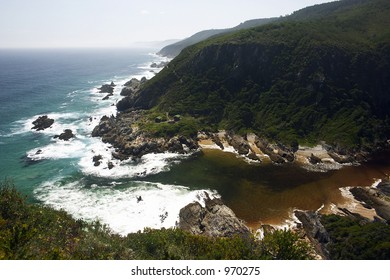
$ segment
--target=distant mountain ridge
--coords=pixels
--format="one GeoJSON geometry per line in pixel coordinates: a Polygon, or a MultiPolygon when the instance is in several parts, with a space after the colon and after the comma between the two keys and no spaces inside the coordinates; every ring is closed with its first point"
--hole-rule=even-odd
{"type": "Polygon", "coordinates": [[[159,55],[167,57],[172,58],[176,56],[185,48],[189,46],[200,42],[216,35],[232,32],[253,27],[260,26],[274,21],[278,18],[268,18],[266,19],[255,19],[246,21],[232,28],[222,29],[214,29],[201,31],[187,38],[182,40],[166,46],[158,52],[159,55]]]}

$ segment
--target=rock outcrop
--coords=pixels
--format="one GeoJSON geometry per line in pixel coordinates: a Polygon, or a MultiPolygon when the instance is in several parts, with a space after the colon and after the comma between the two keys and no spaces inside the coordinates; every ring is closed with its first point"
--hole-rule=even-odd
{"type": "Polygon", "coordinates": [[[156,137],[145,131],[140,130],[135,123],[143,121],[142,111],[135,111],[126,113],[119,114],[115,117],[113,116],[109,117],[105,116],[101,119],[99,125],[95,127],[92,133],[92,137],[101,137],[103,142],[113,144],[115,151],[112,156],[117,159],[124,160],[130,158],[139,158],[148,153],[156,153],[171,152],[184,154],[187,153],[192,152],[198,149],[198,145],[195,139],[189,138],[182,136],[175,136],[170,138],[160,137],[156,137]]]}
{"type": "Polygon", "coordinates": [[[73,130],[67,129],[65,129],[64,132],[59,135],[55,135],[54,138],[57,138],[61,140],[68,141],[72,138],[75,137],[75,136],[72,131],[73,130]]]}
{"type": "Polygon", "coordinates": [[[285,147],[281,145],[273,144],[269,143],[266,139],[258,138],[257,136],[255,143],[258,148],[265,154],[268,155],[272,162],[279,164],[281,164],[294,161],[295,157],[294,156],[294,151],[285,147]]]}
{"type": "MultiPolygon", "coordinates": [[[[374,208],[379,217],[385,219],[389,224],[390,220],[390,205],[389,198],[386,194],[382,192],[380,188],[377,189],[373,188],[367,188],[357,187],[349,189],[356,199],[364,203],[364,206],[370,208],[374,208]]],[[[385,187],[380,187],[383,188],[385,187]]]]}
{"type": "Polygon", "coordinates": [[[330,241],[330,237],[324,226],[322,224],[320,220],[321,215],[315,212],[311,211],[295,211],[294,213],[301,223],[304,230],[308,238],[313,245],[316,252],[320,256],[325,259],[329,259],[329,252],[326,246],[330,241]]]}
{"type": "Polygon", "coordinates": [[[100,93],[107,93],[112,94],[114,90],[115,85],[116,86],[112,81],[111,84],[105,84],[103,85],[99,88],[98,89],[100,93]]]}
{"type": "Polygon", "coordinates": [[[133,78],[129,81],[125,83],[123,88],[120,94],[122,96],[129,96],[135,93],[140,89],[141,85],[145,83],[147,81],[144,77],[140,80],[133,78]]]}
{"type": "Polygon", "coordinates": [[[166,66],[169,62],[165,61],[163,61],[159,63],[155,63],[155,62],[150,65],[151,68],[162,68],[166,66]]]}
{"type": "Polygon", "coordinates": [[[216,198],[211,199],[206,192],[205,204],[205,208],[198,202],[191,203],[180,210],[178,227],[193,234],[214,237],[231,237],[237,235],[247,237],[251,235],[249,228],[242,221],[237,218],[232,210],[225,205],[221,200],[216,198]]]}
{"type": "Polygon", "coordinates": [[[238,135],[231,134],[227,134],[227,140],[229,144],[230,145],[241,155],[246,155],[249,153],[250,149],[250,148],[246,140],[242,137],[238,135]]]}
{"type": "Polygon", "coordinates": [[[38,131],[40,131],[50,127],[54,122],[54,121],[55,120],[50,118],[46,115],[38,117],[34,122],[33,120],[32,124],[35,125],[31,128],[38,131]]]}

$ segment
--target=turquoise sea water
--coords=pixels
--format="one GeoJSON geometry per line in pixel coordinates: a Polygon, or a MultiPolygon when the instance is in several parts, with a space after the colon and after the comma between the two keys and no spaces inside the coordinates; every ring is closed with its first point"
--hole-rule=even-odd
{"type": "Polygon", "coordinates": [[[197,194],[185,187],[158,183],[140,182],[141,175],[155,173],[165,170],[181,157],[174,154],[153,155],[143,158],[141,162],[113,162],[117,166],[110,171],[107,167],[107,161],[111,160],[111,147],[102,143],[99,139],[89,137],[93,128],[103,115],[116,114],[115,103],[121,98],[119,94],[123,84],[134,77],[139,78],[144,77],[151,78],[154,74],[150,71],[159,71],[150,67],[151,62],[158,62],[163,59],[154,55],[152,49],[119,49],[114,50],[0,50],[0,177],[12,179],[20,191],[27,195],[30,201],[44,203],[53,207],[65,209],[77,217],[88,219],[99,219],[108,224],[115,230],[122,233],[142,229],[146,226],[157,227],[174,225],[176,214],[163,219],[166,212],[178,213],[178,208],[195,199],[197,194]],[[47,115],[55,120],[53,126],[41,132],[31,130],[32,122],[41,115],[47,115]],[[107,94],[98,92],[97,88],[112,81],[117,85],[113,96],[103,102],[102,98],[107,94]],[[69,142],[52,138],[60,133],[65,129],[71,129],[77,136],[69,142]],[[105,162],[99,167],[93,166],[92,157],[98,154],[103,155],[105,162]],[[150,198],[138,204],[136,198],[140,194],[150,198]],[[174,202],[179,196],[183,201],[178,204],[174,202]]]}

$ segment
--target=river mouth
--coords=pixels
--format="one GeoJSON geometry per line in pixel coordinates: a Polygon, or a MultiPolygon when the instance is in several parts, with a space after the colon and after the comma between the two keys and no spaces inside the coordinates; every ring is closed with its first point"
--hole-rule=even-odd
{"type": "Polygon", "coordinates": [[[291,221],[294,209],[307,210],[316,210],[321,208],[323,213],[331,213],[334,206],[341,206],[350,203],[350,198],[345,197],[340,189],[351,186],[371,186],[376,180],[385,178],[390,172],[390,159],[389,154],[383,154],[374,160],[358,165],[343,166],[339,169],[325,172],[316,172],[308,170],[297,164],[275,165],[271,163],[249,163],[235,154],[213,149],[203,149],[201,152],[171,167],[169,171],[145,177],[145,181],[167,184],[185,185],[194,190],[206,188],[216,190],[221,196],[225,204],[233,210],[239,218],[244,220],[250,227],[255,228],[262,224],[283,225],[291,221]]]}

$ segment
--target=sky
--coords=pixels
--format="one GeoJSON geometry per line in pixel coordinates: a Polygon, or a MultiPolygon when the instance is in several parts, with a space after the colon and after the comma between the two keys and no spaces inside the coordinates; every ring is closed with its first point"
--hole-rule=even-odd
{"type": "Polygon", "coordinates": [[[136,1],[130,0],[0,0],[0,48],[46,48],[93,47],[101,48],[110,47],[131,47],[134,43],[160,41],[171,39],[183,39],[201,30],[233,27],[249,19],[276,17],[287,15],[298,9],[313,5],[333,1],[331,0],[188,0],[140,0],[136,1]]]}

